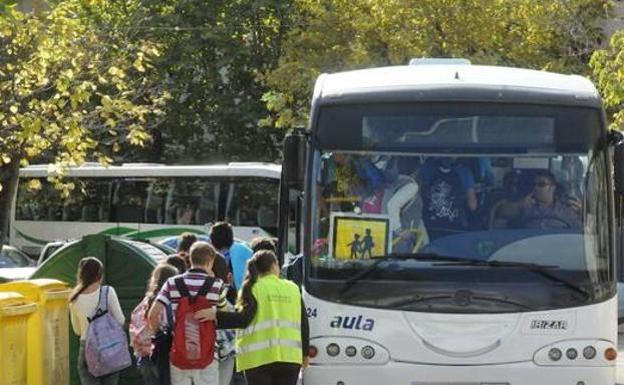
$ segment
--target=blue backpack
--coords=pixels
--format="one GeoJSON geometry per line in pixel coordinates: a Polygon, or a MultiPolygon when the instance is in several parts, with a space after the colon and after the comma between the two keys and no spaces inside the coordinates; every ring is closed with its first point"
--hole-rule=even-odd
{"type": "Polygon", "coordinates": [[[89,324],[85,344],[85,354],[88,370],[94,377],[102,377],[122,370],[132,365],[132,363],[128,346],[128,339],[122,327],[119,323],[108,311],[108,298],[109,286],[101,286],[97,309],[93,316],[88,318],[89,324]]]}

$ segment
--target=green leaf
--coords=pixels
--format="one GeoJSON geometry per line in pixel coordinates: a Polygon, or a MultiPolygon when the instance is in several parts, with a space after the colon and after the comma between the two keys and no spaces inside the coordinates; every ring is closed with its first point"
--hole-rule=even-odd
{"type": "Polygon", "coordinates": [[[142,73],[146,71],[145,67],[143,65],[143,61],[139,59],[136,59],[133,64],[133,67],[138,71],[142,73]]]}

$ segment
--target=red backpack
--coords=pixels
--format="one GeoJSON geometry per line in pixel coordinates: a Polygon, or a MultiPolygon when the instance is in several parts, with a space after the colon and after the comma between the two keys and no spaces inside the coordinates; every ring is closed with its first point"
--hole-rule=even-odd
{"type": "Polygon", "coordinates": [[[182,276],[175,280],[175,285],[181,296],[175,315],[175,324],[173,332],[173,340],[170,355],[171,364],[180,369],[202,369],[211,364],[214,358],[216,335],[215,321],[199,322],[194,317],[194,313],[200,310],[212,307],[216,304],[206,298],[209,290],[220,283],[220,281],[207,279],[194,297],[191,296],[182,276]]]}

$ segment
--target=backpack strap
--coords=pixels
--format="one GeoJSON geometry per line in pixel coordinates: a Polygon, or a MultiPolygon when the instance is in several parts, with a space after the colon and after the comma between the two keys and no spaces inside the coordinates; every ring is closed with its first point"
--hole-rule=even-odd
{"type": "Polygon", "coordinates": [[[174,322],[173,313],[172,308],[170,304],[169,304],[165,306],[165,309],[167,321],[167,328],[173,328],[174,322]]]}
{"type": "Polygon", "coordinates": [[[212,286],[217,280],[210,281],[210,279],[205,279],[202,285],[195,296],[191,296],[185,283],[183,277],[175,278],[175,283],[176,287],[180,293],[181,297],[188,297],[192,303],[199,297],[207,295],[209,291],[212,286]]]}
{"type": "Polygon", "coordinates": [[[191,297],[187,287],[184,281],[184,277],[182,276],[180,277],[179,277],[174,280],[176,288],[180,294],[181,297],[191,297]]]}
{"type": "Polygon", "coordinates": [[[205,279],[203,284],[199,290],[197,294],[197,297],[203,296],[205,297],[208,293],[210,289],[211,289],[213,285],[217,280],[215,278],[211,283],[209,278],[205,279]]]}
{"type": "Polygon", "coordinates": [[[87,317],[87,320],[90,322],[100,317],[108,312],[108,297],[109,285],[101,285],[100,290],[97,307],[94,313],[91,317],[87,317]]]}
{"type": "Polygon", "coordinates": [[[98,304],[98,310],[102,309],[103,313],[108,311],[108,298],[109,286],[104,284],[101,288],[100,293],[98,304]]]}

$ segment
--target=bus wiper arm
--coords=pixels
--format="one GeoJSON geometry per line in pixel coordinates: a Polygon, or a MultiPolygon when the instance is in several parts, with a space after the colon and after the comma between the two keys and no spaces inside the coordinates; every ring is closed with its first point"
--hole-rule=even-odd
{"type": "Polygon", "coordinates": [[[485,260],[469,258],[458,256],[443,255],[435,253],[394,253],[389,256],[391,259],[404,260],[412,259],[426,261],[441,262],[433,265],[436,266],[451,266],[455,265],[460,266],[481,266],[504,267],[524,267],[529,268],[531,267],[549,269],[557,268],[560,266],[552,265],[542,265],[531,263],[508,261],[485,260]]]}
{"type": "MultiPolygon", "coordinates": [[[[418,296],[412,298],[404,299],[397,301],[388,305],[389,308],[399,308],[421,302],[440,300],[451,300],[454,298],[454,294],[444,294],[446,295],[418,296]]],[[[471,302],[475,300],[477,301],[496,302],[502,303],[515,306],[526,310],[535,311],[536,309],[528,305],[512,300],[508,298],[503,298],[490,296],[486,296],[478,294],[471,296],[471,302]]]]}
{"type": "Polygon", "coordinates": [[[384,257],[375,257],[377,258],[374,263],[363,270],[359,272],[352,277],[346,280],[339,292],[340,295],[344,295],[353,285],[359,281],[364,278],[372,272],[378,269],[379,264],[384,261],[386,261],[390,258],[384,257]]]}
{"type": "Polygon", "coordinates": [[[560,267],[556,265],[543,265],[532,263],[510,261],[484,260],[464,259],[458,258],[458,260],[452,262],[436,264],[440,266],[484,266],[496,268],[501,267],[505,267],[520,268],[541,276],[555,282],[560,283],[569,288],[583,295],[585,299],[589,299],[593,296],[589,291],[575,283],[565,278],[560,276],[550,270],[560,267]]]}
{"type": "Polygon", "coordinates": [[[341,296],[346,293],[353,285],[378,269],[380,263],[383,262],[395,260],[412,260],[435,261],[455,262],[460,261],[467,261],[464,259],[450,256],[446,256],[435,253],[392,253],[387,255],[374,256],[370,259],[374,260],[373,264],[346,280],[339,292],[341,296]]]}
{"type": "Polygon", "coordinates": [[[495,268],[520,268],[561,284],[581,294],[587,299],[591,298],[592,294],[582,287],[548,270],[559,268],[555,265],[543,265],[532,263],[508,261],[484,260],[453,256],[443,255],[435,253],[392,253],[392,254],[372,257],[375,261],[374,263],[347,280],[339,291],[342,296],[356,283],[378,269],[380,263],[393,260],[414,260],[442,262],[434,265],[439,266],[483,266],[495,268]]]}

